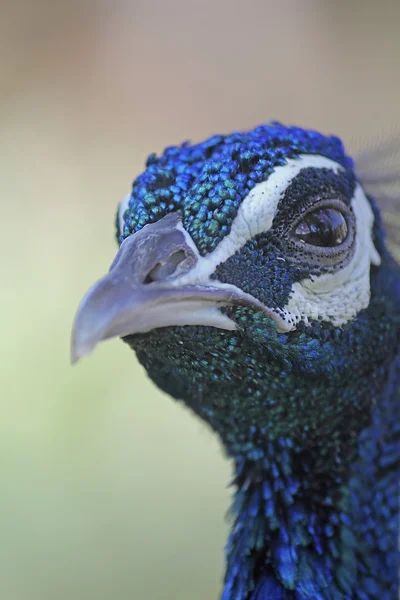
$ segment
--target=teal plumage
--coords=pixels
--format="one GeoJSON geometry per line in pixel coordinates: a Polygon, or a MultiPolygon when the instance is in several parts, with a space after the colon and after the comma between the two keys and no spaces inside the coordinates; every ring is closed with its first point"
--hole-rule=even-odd
{"type": "Polygon", "coordinates": [[[400,268],[386,248],[380,212],[371,192],[380,190],[372,180],[363,189],[363,180],[337,138],[275,124],[244,133],[214,137],[201,144],[167,149],[162,157],[150,156],[146,171],[134,182],[132,193],[120,207],[117,222],[120,251],[108,274],[88,293],[78,313],[73,336],[73,358],[89,352],[99,340],[119,334],[134,350],[155,384],[175,398],[181,400],[214,429],[235,466],[232,530],[226,550],[228,560],[222,600],[356,600],[394,600],[399,591],[400,365],[400,268]]]}

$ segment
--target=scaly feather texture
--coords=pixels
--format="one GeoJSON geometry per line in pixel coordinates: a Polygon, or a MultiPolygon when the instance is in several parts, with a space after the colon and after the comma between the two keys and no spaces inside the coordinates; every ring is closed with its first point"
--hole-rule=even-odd
{"type": "MultiPolygon", "coordinates": [[[[78,314],[74,344],[75,357],[90,351],[99,340],[119,334],[132,347],[153,381],[163,390],[186,404],[216,432],[235,467],[232,529],[226,549],[227,563],[222,600],[395,600],[399,593],[400,361],[400,268],[387,249],[379,208],[371,193],[380,189],[373,177],[363,180],[338,138],[275,123],[248,132],[213,137],[200,144],[169,147],[161,157],[150,156],[144,173],[135,180],[131,195],[121,204],[117,218],[117,236],[122,247],[108,275],[89,292],[78,314]]],[[[392,193],[390,211],[399,211],[392,193]]]]}

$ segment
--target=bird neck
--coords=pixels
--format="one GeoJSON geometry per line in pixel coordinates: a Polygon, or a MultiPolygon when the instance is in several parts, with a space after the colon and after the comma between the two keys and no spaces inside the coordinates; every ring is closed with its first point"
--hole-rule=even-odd
{"type": "Polygon", "coordinates": [[[223,600],[239,599],[246,600],[253,597],[249,592],[265,587],[269,594],[264,594],[259,598],[276,598],[273,594],[279,591],[314,587],[315,596],[308,597],[318,598],[317,591],[324,589],[334,577],[335,557],[339,553],[341,517],[340,512],[345,503],[343,492],[345,485],[345,468],[339,470],[341,449],[337,447],[336,456],[330,463],[332,470],[325,466],[314,467],[315,448],[310,452],[294,447],[292,441],[288,438],[270,443],[254,461],[241,457],[236,457],[234,483],[236,490],[232,510],[234,524],[227,548],[227,568],[223,600]],[[336,469],[332,463],[337,460],[336,469]]]}
{"type": "Polygon", "coordinates": [[[354,599],[355,590],[365,590],[368,599],[374,590],[382,594],[397,589],[399,568],[397,546],[399,531],[397,500],[377,501],[377,487],[384,482],[384,493],[397,498],[400,457],[400,427],[395,430],[393,424],[393,410],[400,411],[400,359],[390,367],[398,371],[391,378],[392,391],[381,394],[384,400],[363,415],[354,414],[353,419],[361,420],[364,426],[356,428],[349,414],[345,428],[335,425],[335,443],[311,435],[309,447],[299,444],[289,437],[266,441],[263,445],[249,444],[235,457],[235,496],[231,512],[234,522],[227,548],[227,569],[222,600],[307,599],[354,599]],[[360,570],[360,564],[365,565],[372,561],[368,572],[380,573],[377,582],[360,570]],[[386,445],[384,455],[386,463],[379,472],[383,439],[386,445]],[[371,538],[368,527],[373,531],[379,530],[384,541],[371,538]],[[350,431],[358,431],[359,435],[351,435],[350,431]]]}

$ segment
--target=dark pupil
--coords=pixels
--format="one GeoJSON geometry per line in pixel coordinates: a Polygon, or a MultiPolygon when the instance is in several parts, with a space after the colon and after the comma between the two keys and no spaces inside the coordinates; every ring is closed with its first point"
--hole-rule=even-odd
{"type": "Polygon", "coordinates": [[[339,245],[344,241],[347,235],[347,225],[343,214],[339,211],[332,208],[321,208],[311,213],[307,214],[301,222],[296,226],[295,233],[298,238],[309,244],[324,247],[330,247],[339,245]]]}

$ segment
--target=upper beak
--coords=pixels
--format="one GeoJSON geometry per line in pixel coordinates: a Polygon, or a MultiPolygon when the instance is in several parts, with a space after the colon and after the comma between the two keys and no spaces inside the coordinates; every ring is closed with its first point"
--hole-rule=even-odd
{"type": "Polygon", "coordinates": [[[206,278],[204,282],[188,284],[189,276],[201,259],[193,241],[184,229],[177,213],[171,213],[154,224],[146,225],[143,229],[124,240],[108,273],[90,288],[80,304],[74,322],[72,336],[71,359],[73,363],[91,352],[100,341],[108,338],[146,332],[159,327],[190,325],[206,325],[231,330],[237,328],[234,322],[220,311],[219,306],[234,304],[248,305],[266,312],[276,320],[276,315],[254,298],[236,287],[206,278]],[[186,283],[180,284],[183,275],[186,283]]]}

